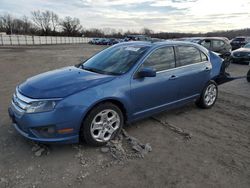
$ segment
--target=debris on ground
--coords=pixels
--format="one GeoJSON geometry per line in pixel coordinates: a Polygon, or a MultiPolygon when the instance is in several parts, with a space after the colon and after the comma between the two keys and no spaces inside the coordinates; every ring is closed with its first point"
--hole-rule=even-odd
{"type": "Polygon", "coordinates": [[[86,177],[90,175],[89,172],[86,172],[82,174],[82,171],[81,174],[79,177],[76,178],[80,181],[83,181],[86,177]]]}
{"type": "Polygon", "coordinates": [[[134,137],[130,136],[124,129],[120,132],[122,133],[114,139],[107,143],[106,147],[101,148],[101,152],[105,153],[110,152],[113,158],[119,161],[122,161],[135,158],[144,158],[144,156],[148,153],[152,151],[152,148],[149,143],[144,144],[134,137]]]}
{"type": "Polygon", "coordinates": [[[163,121],[155,117],[151,117],[151,120],[152,118],[155,122],[156,121],[162,125],[167,127],[174,132],[180,135],[184,136],[184,138],[189,139],[191,139],[192,136],[191,133],[186,132],[182,129],[165,121],[163,121]]]}
{"type": "Polygon", "coordinates": [[[80,146],[74,146],[74,150],[75,149],[78,151],[76,155],[75,154],[75,158],[78,158],[80,162],[80,165],[83,167],[87,167],[89,162],[91,161],[87,158],[85,158],[82,147],[80,146]]]}
{"type": "Polygon", "coordinates": [[[101,150],[102,153],[107,153],[109,150],[109,148],[107,147],[102,147],[101,150]]]}
{"type": "Polygon", "coordinates": [[[0,183],[6,184],[7,185],[8,184],[8,180],[5,178],[1,177],[0,179],[0,183]]]}
{"type": "Polygon", "coordinates": [[[36,157],[41,157],[43,155],[48,155],[50,153],[49,149],[46,145],[35,143],[31,143],[33,144],[33,148],[32,146],[31,150],[34,154],[36,157]]]}

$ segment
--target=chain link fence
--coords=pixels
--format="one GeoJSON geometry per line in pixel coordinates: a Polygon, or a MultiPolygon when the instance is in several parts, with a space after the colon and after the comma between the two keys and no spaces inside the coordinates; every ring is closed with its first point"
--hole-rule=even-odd
{"type": "Polygon", "coordinates": [[[21,35],[1,35],[0,33],[0,46],[9,45],[42,45],[61,44],[71,44],[88,43],[91,39],[92,38],[80,37],[74,37],[48,36],[39,36],[21,35]]]}

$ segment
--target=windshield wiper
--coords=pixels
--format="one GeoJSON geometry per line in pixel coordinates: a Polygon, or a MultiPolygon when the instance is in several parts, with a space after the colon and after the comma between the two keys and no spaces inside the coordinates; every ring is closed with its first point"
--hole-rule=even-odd
{"type": "Polygon", "coordinates": [[[117,73],[105,71],[93,68],[87,67],[86,67],[83,65],[82,65],[78,67],[84,70],[88,70],[87,71],[98,73],[100,74],[111,75],[117,75],[115,76],[120,75],[121,75],[121,73],[117,73]]]}
{"type": "Polygon", "coordinates": [[[82,64],[81,68],[88,71],[97,73],[102,74],[102,71],[99,70],[94,68],[86,67],[85,68],[82,64]]]}

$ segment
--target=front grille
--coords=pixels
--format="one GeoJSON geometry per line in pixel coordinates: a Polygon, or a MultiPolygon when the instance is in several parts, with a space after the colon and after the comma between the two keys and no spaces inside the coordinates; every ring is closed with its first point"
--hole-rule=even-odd
{"type": "Polygon", "coordinates": [[[27,100],[25,100],[26,97],[21,94],[20,95],[20,91],[19,93],[17,89],[16,91],[13,95],[12,100],[13,105],[20,111],[20,110],[22,111],[26,111],[27,106],[29,105],[27,100]]]}

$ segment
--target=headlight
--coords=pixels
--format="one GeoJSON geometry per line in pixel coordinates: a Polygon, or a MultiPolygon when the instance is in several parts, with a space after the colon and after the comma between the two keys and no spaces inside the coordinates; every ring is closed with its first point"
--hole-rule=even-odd
{"type": "Polygon", "coordinates": [[[26,112],[29,113],[44,112],[53,110],[56,104],[56,101],[49,100],[45,100],[43,101],[35,101],[29,104],[26,108],[26,112]]]}
{"type": "Polygon", "coordinates": [[[231,54],[233,55],[232,56],[236,57],[241,55],[238,54],[240,53],[235,52],[231,54]]]}

